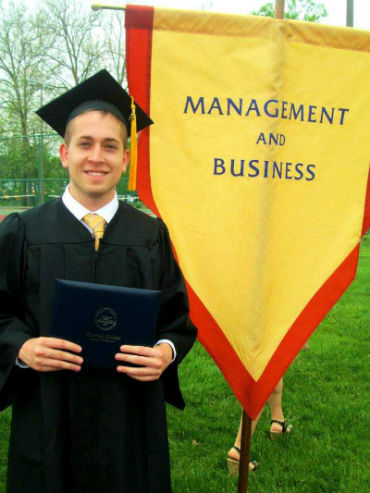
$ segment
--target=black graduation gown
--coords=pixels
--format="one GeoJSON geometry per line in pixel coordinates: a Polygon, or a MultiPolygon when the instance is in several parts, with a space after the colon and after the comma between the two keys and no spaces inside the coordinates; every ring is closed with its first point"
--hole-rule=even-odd
{"type": "Polygon", "coordinates": [[[121,202],[118,211],[107,227],[98,252],[94,252],[94,241],[88,231],[65,207],[61,198],[27,212],[8,216],[0,227],[0,409],[13,405],[8,467],[8,493],[123,493],[170,492],[169,462],[165,407],[165,400],[182,409],[184,405],[177,379],[177,366],[194,342],[196,330],[188,318],[188,303],[183,279],[171,251],[167,230],[162,221],[150,217],[121,202]],[[49,334],[50,320],[55,278],[163,290],[157,337],[172,340],[177,350],[176,363],[171,364],[158,381],[146,383],[136,381],[114,371],[84,368],[78,373],[63,371],[41,373],[15,366],[15,359],[22,344],[30,337],[49,334]]]}

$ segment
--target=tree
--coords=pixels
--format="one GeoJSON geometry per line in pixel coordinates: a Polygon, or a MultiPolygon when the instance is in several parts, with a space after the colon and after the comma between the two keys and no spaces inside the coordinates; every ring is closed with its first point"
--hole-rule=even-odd
{"type": "Polygon", "coordinates": [[[43,31],[53,38],[53,45],[48,53],[49,64],[53,71],[53,78],[61,85],[68,88],[81,82],[97,70],[102,56],[102,41],[99,35],[101,23],[99,14],[85,9],[79,0],[46,0],[39,14],[43,19],[43,31]]]}
{"type": "Polygon", "coordinates": [[[118,12],[114,13],[110,12],[104,12],[102,19],[102,31],[103,41],[102,45],[103,53],[103,59],[105,62],[105,67],[121,85],[127,86],[126,77],[125,48],[125,31],[123,17],[122,13],[118,12]]]}
{"type": "MultiPolygon", "coordinates": [[[[325,7],[321,2],[317,3],[312,0],[288,0],[286,5],[285,12],[285,18],[299,20],[297,19],[311,22],[315,22],[324,17],[327,17],[328,13],[325,7]]],[[[257,11],[253,11],[251,15],[258,15],[263,16],[274,17],[274,6],[272,2],[269,2],[264,5],[257,11]]]]}
{"type": "Polygon", "coordinates": [[[34,106],[33,102],[40,85],[45,81],[48,74],[44,67],[47,50],[50,46],[50,40],[42,31],[36,15],[31,17],[28,13],[24,4],[15,4],[10,2],[7,9],[3,8],[3,14],[0,21],[0,83],[3,102],[1,108],[5,115],[4,120],[8,129],[21,134],[29,145],[28,137],[31,127],[31,122],[33,118],[34,106]]]}

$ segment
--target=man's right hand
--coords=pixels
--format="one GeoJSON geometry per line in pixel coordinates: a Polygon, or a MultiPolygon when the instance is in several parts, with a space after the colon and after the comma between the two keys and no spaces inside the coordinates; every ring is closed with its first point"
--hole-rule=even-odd
{"type": "Polygon", "coordinates": [[[61,370],[65,370],[80,371],[83,358],[71,353],[80,353],[83,349],[78,345],[66,340],[50,337],[38,337],[30,339],[23,344],[18,354],[19,359],[33,369],[40,372],[47,372],[61,370]]]}

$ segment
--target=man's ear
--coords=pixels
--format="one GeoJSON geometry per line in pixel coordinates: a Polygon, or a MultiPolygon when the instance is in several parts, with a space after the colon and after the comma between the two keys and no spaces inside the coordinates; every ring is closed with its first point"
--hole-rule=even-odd
{"type": "Polygon", "coordinates": [[[68,156],[69,152],[68,151],[68,147],[64,141],[60,146],[59,149],[59,154],[62,164],[62,165],[64,168],[68,168],[69,167],[68,160],[68,156]]]}
{"type": "Polygon", "coordinates": [[[130,150],[125,148],[124,153],[122,165],[122,172],[125,173],[127,169],[129,163],[130,157],[130,150]]]}

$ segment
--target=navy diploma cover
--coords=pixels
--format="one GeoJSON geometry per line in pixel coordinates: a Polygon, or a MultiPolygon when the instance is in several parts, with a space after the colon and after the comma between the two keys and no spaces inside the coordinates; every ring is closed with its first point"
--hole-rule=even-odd
{"type": "Polygon", "coordinates": [[[55,289],[53,309],[53,321],[50,336],[62,338],[81,345],[83,350],[81,355],[85,365],[102,368],[115,368],[119,363],[113,358],[122,344],[146,346],[153,346],[156,341],[156,327],[160,304],[161,291],[131,288],[57,279],[55,289]]]}

